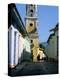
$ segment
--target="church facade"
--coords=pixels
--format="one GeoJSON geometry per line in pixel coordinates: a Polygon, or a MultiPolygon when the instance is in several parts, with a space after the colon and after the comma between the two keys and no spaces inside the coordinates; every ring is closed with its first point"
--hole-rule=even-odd
{"type": "Polygon", "coordinates": [[[26,30],[29,35],[31,43],[31,51],[33,58],[33,62],[36,62],[37,61],[37,57],[39,52],[38,53],[39,47],[38,35],[37,28],[37,6],[35,5],[30,4],[26,5],[26,16],[25,20],[26,30]]]}

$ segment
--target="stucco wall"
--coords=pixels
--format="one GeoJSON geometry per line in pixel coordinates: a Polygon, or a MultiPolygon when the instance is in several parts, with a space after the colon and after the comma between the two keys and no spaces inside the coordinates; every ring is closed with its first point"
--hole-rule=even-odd
{"type": "Polygon", "coordinates": [[[57,34],[58,36],[57,31],[53,37],[52,35],[52,37],[49,41],[48,45],[46,47],[46,53],[49,58],[53,58],[53,59],[57,60],[58,56],[57,55],[57,34]]]}
{"type": "Polygon", "coordinates": [[[20,59],[23,52],[24,46],[24,39],[17,29],[13,27],[15,26],[11,25],[8,31],[9,33],[8,37],[9,35],[9,42],[8,40],[9,48],[9,54],[8,52],[9,58],[9,63],[8,64],[12,67],[16,66],[18,63],[19,57],[20,59]]]}

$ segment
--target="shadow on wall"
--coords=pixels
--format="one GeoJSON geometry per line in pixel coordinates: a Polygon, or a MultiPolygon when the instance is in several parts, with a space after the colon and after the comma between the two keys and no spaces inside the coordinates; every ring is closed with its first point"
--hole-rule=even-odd
{"type": "Polygon", "coordinates": [[[32,58],[31,53],[27,52],[24,48],[22,55],[21,56],[21,62],[28,62],[32,61],[32,58]]]}

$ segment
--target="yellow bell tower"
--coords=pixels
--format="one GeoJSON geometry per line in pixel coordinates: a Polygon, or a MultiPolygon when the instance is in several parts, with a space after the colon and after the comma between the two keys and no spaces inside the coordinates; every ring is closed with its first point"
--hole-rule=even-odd
{"type": "Polygon", "coordinates": [[[37,61],[37,57],[39,45],[38,39],[37,26],[37,6],[36,5],[28,4],[26,6],[26,17],[25,21],[27,33],[28,33],[31,41],[31,52],[33,56],[33,61],[36,62],[37,61]]]}

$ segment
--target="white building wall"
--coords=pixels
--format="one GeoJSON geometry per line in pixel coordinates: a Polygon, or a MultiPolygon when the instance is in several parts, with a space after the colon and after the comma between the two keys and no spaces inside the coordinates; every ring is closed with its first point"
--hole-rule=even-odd
{"type": "MultiPolygon", "coordinates": [[[[16,66],[18,63],[19,57],[20,59],[23,52],[24,47],[25,48],[27,52],[31,53],[30,46],[30,42],[27,38],[23,38],[23,37],[19,31],[15,28],[13,27],[15,26],[11,25],[8,31],[9,33],[9,64],[12,68],[16,66]]],[[[20,62],[20,61],[19,60],[19,62],[20,62]]]]}
{"type": "Polygon", "coordinates": [[[20,33],[19,40],[19,57],[20,59],[23,52],[24,46],[24,39],[20,33]]]}
{"type": "Polygon", "coordinates": [[[24,47],[27,52],[31,53],[30,45],[30,41],[26,38],[25,37],[24,43],[24,47]]]}
{"type": "Polygon", "coordinates": [[[9,65],[13,66],[14,64],[14,29],[12,25],[11,26],[9,29],[9,65]]]}
{"type": "Polygon", "coordinates": [[[9,33],[9,64],[12,68],[18,64],[18,59],[20,58],[23,51],[24,46],[23,48],[24,39],[21,35],[17,29],[15,29],[13,25],[11,25],[8,31],[9,33]],[[16,35],[15,36],[15,34],[16,34],[16,35]]]}
{"type": "Polygon", "coordinates": [[[48,45],[46,49],[46,53],[49,58],[52,58],[57,59],[57,35],[56,37],[57,34],[53,36],[52,37],[50,40],[48,45]]]}
{"type": "Polygon", "coordinates": [[[47,50],[48,50],[47,54],[49,58],[53,58],[54,56],[53,57],[54,53],[54,44],[53,39],[54,38],[50,39],[49,43],[47,47],[48,47],[47,50]]]}
{"type": "MultiPolygon", "coordinates": [[[[15,54],[14,52],[15,56],[15,64],[17,65],[18,64],[18,60],[19,52],[19,45],[18,47],[19,43],[19,39],[18,41],[19,35],[19,31],[18,33],[17,29],[15,29],[14,34],[15,34],[16,31],[16,42],[15,41],[16,46],[14,46],[15,50],[15,54]]],[[[14,37],[15,37],[15,36],[14,36],[14,37]]]]}
{"type": "Polygon", "coordinates": [[[54,51],[55,55],[55,59],[57,59],[57,36],[55,36],[55,45],[54,46],[55,50],[54,51]]]}

